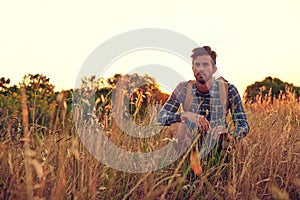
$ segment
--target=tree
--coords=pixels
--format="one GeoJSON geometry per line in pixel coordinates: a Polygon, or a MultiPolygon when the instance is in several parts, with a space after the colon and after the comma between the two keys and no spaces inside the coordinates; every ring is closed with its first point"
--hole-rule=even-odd
{"type": "Polygon", "coordinates": [[[10,79],[8,78],[7,80],[5,77],[1,77],[3,78],[0,78],[0,92],[3,91],[7,90],[7,88],[8,88],[10,83],[10,79]]]}
{"type": "Polygon", "coordinates": [[[29,123],[34,127],[33,131],[35,132],[38,128],[42,126],[47,127],[47,126],[49,122],[50,114],[49,112],[51,103],[56,101],[56,96],[54,92],[54,85],[50,84],[50,79],[44,75],[40,74],[36,74],[34,75],[30,74],[23,76],[23,79],[20,84],[20,87],[25,87],[26,91],[29,111],[29,123]]]}
{"type": "Polygon", "coordinates": [[[26,90],[29,91],[40,93],[46,95],[55,93],[54,92],[54,85],[50,84],[50,78],[46,77],[45,75],[39,74],[31,75],[33,74],[29,74],[24,76],[22,82],[19,84],[22,86],[26,86],[26,90]]]}
{"type": "Polygon", "coordinates": [[[258,81],[253,84],[248,86],[246,89],[244,97],[246,102],[254,102],[257,100],[256,96],[260,96],[263,98],[267,96],[268,95],[271,99],[276,98],[280,98],[280,95],[286,95],[287,91],[287,90],[294,93],[298,98],[300,95],[300,87],[296,87],[291,84],[284,82],[277,78],[273,78],[269,76],[270,77],[266,77],[263,81],[259,82],[258,81]]]}
{"type": "Polygon", "coordinates": [[[106,121],[105,124],[109,124],[110,119],[105,118],[111,113],[112,105],[112,99],[115,99],[114,103],[119,103],[120,101],[123,107],[125,104],[125,109],[121,114],[127,117],[132,117],[136,119],[142,120],[149,115],[150,106],[157,104],[163,104],[167,100],[168,96],[167,94],[161,92],[160,88],[155,79],[147,75],[142,76],[135,73],[133,74],[125,74],[127,75],[116,74],[106,80],[106,85],[104,79],[96,79],[95,75],[89,78],[85,77],[82,80],[81,88],[75,90],[75,104],[83,106],[85,110],[90,108],[85,107],[87,105],[90,107],[95,107],[99,121],[106,121]],[[121,99],[116,99],[115,96],[118,90],[122,90],[123,95],[121,99]],[[95,95],[95,99],[90,98],[91,95],[95,95]]]}

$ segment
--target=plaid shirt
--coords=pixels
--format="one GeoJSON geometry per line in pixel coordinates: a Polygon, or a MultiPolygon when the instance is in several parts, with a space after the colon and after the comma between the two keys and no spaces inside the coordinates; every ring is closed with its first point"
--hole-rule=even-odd
{"type": "MultiPolygon", "coordinates": [[[[195,113],[205,116],[210,123],[210,127],[213,128],[220,125],[228,127],[225,118],[226,118],[226,114],[221,103],[219,91],[219,86],[218,81],[214,81],[209,93],[203,94],[198,91],[194,82],[192,86],[192,103],[190,107],[189,111],[195,113]]],[[[175,89],[172,94],[167,101],[163,106],[159,113],[158,118],[158,122],[164,126],[168,126],[172,123],[181,121],[180,117],[181,113],[179,111],[180,105],[184,105],[185,100],[187,91],[188,82],[181,82],[175,89]]],[[[249,131],[249,127],[240,96],[235,86],[229,83],[228,84],[228,102],[230,110],[232,116],[232,120],[237,122],[237,127],[235,137],[243,137],[247,135],[249,131]]],[[[192,131],[197,128],[196,124],[189,122],[185,122],[192,131]]],[[[229,133],[233,135],[233,131],[229,133]]]]}

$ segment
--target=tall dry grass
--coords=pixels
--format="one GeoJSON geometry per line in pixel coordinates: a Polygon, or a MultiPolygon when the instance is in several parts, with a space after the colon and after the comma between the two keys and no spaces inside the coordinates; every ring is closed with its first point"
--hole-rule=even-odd
{"type": "MultiPolygon", "coordinates": [[[[75,130],[71,114],[67,115],[61,130],[52,130],[57,126],[52,123],[51,130],[43,139],[38,139],[31,134],[32,129],[26,120],[26,97],[22,97],[23,105],[23,119],[19,119],[23,124],[23,128],[29,132],[20,140],[11,140],[6,137],[0,145],[0,199],[300,199],[300,124],[299,120],[300,112],[299,100],[290,93],[280,99],[271,101],[270,97],[260,98],[258,103],[246,104],[245,108],[251,129],[243,145],[237,143],[227,152],[228,162],[225,156],[211,163],[207,162],[203,164],[203,172],[201,176],[195,177],[191,176],[188,155],[184,155],[171,165],[157,171],[139,174],[117,171],[104,165],[94,158],[84,147],[75,130]]],[[[117,129],[113,131],[108,128],[107,133],[114,143],[125,149],[137,152],[148,152],[166,145],[169,141],[168,130],[164,129],[160,135],[153,136],[149,139],[138,139],[129,137],[124,133],[117,129]]],[[[61,121],[60,116],[53,112],[51,122],[61,121]]],[[[80,117],[80,113],[76,113],[75,117],[80,117]]],[[[107,129],[107,118],[104,123],[107,129]]]]}

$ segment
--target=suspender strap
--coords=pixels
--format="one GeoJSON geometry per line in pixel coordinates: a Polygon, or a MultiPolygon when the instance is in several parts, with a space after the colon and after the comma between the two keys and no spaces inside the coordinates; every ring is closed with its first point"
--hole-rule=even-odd
{"type": "Polygon", "coordinates": [[[183,107],[184,111],[189,111],[190,108],[192,103],[193,97],[192,93],[193,85],[195,81],[196,80],[192,80],[188,81],[186,93],[186,95],[183,107]]]}
{"type": "Polygon", "coordinates": [[[224,77],[220,77],[216,80],[218,80],[219,91],[220,95],[220,99],[224,112],[224,113],[228,113],[227,112],[229,108],[228,95],[228,81],[223,78],[224,77]]]}

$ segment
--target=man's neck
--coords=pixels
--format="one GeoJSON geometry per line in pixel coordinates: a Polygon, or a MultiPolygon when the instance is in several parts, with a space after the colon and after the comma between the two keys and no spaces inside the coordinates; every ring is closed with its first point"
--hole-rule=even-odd
{"type": "Polygon", "coordinates": [[[210,80],[205,83],[201,83],[197,81],[196,82],[196,86],[199,92],[203,93],[204,94],[208,93],[211,88],[212,88],[213,84],[213,82],[211,78],[210,80]]]}

